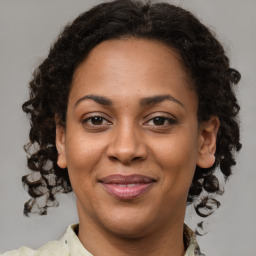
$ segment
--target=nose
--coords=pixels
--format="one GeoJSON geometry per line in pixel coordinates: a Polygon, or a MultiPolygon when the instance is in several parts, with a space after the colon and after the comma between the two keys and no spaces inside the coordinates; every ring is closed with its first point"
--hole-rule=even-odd
{"type": "Polygon", "coordinates": [[[125,124],[113,130],[113,136],[107,150],[107,154],[108,158],[112,161],[117,161],[125,165],[128,165],[134,162],[137,162],[145,160],[147,156],[147,149],[146,144],[145,144],[141,135],[135,128],[130,125],[125,124]]]}

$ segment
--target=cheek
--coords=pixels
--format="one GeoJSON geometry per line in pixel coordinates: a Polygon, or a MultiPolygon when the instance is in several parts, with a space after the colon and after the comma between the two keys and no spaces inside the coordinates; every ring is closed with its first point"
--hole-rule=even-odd
{"type": "Polygon", "coordinates": [[[95,139],[92,140],[85,137],[84,135],[80,136],[77,135],[69,138],[67,138],[66,149],[67,166],[69,171],[71,182],[72,184],[72,180],[81,183],[86,183],[94,178],[95,174],[93,170],[95,170],[100,160],[104,146],[95,139]]]}
{"type": "Polygon", "coordinates": [[[172,187],[189,188],[193,177],[196,166],[197,156],[197,141],[194,133],[190,132],[185,133],[181,132],[169,137],[169,140],[166,139],[161,142],[155,151],[156,162],[157,161],[163,171],[163,180],[167,188],[168,189],[172,187]]]}

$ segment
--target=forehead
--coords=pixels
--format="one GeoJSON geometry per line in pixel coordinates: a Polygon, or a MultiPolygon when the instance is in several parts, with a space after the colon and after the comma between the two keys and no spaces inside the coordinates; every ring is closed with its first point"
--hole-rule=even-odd
{"type": "Polygon", "coordinates": [[[80,77],[81,73],[87,71],[91,73],[98,72],[98,75],[106,75],[106,73],[114,75],[119,73],[120,69],[128,71],[127,76],[132,72],[137,73],[142,69],[148,74],[157,74],[162,69],[162,73],[166,72],[170,74],[177,74],[173,78],[178,77],[176,78],[184,79],[184,82],[190,83],[188,76],[182,63],[181,57],[178,52],[161,42],[155,40],[132,38],[126,38],[124,39],[108,40],[101,43],[93,48],[85,59],[74,72],[73,81],[80,77]],[[82,68],[83,72],[80,72],[82,68]],[[139,71],[135,72],[135,70],[139,71]]]}
{"type": "Polygon", "coordinates": [[[96,94],[121,98],[123,95],[125,98],[144,97],[159,94],[171,94],[175,96],[181,95],[185,93],[194,94],[191,89],[190,81],[181,60],[180,56],[176,51],[162,43],[157,41],[143,39],[129,38],[127,39],[122,39],[105,41],[95,47],[78,67],[75,72],[72,81],[71,98],[76,98],[88,94],[96,94]]]}

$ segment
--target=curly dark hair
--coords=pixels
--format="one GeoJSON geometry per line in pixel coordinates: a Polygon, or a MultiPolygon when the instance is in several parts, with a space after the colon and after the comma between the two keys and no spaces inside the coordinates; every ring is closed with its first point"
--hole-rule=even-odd
{"type": "Polygon", "coordinates": [[[211,31],[189,12],[179,7],[166,3],[155,3],[132,0],[118,0],[100,4],[76,18],[72,23],[67,25],[51,48],[48,56],[34,72],[32,81],[30,83],[30,98],[23,105],[23,109],[30,117],[31,127],[29,137],[30,142],[24,147],[28,155],[28,167],[32,172],[21,179],[31,198],[24,206],[24,214],[27,215],[38,210],[41,215],[47,214],[47,208],[58,204],[56,197],[57,192],[68,193],[72,190],[67,170],[60,169],[57,164],[58,153],[55,144],[55,133],[56,125],[54,119],[56,115],[60,118],[61,125],[65,126],[67,105],[73,73],[78,66],[95,46],[106,40],[128,37],[156,40],[176,50],[180,55],[187,73],[190,78],[198,97],[198,122],[206,121],[212,116],[217,116],[221,122],[217,137],[216,160],[211,168],[204,169],[197,166],[187,199],[188,204],[194,202],[197,214],[203,217],[209,216],[220,203],[215,198],[217,194],[222,194],[223,190],[215,173],[216,169],[220,170],[226,179],[231,175],[231,167],[236,164],[234,158],[235,152],[240,150],[239,123],[237,116],[239,111],[239,106],[234,93],[234,85],[240,81],[240,73],[234,69],[230,68],[229,61],[222,46],[215,37],[211,31]],[[203,198],[197,200],[201,194],[207,194],[203,198]]]}

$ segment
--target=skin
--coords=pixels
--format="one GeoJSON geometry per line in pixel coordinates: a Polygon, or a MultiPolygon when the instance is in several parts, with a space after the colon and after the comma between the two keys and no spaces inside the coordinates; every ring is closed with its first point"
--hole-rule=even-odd
{"type": "Polygon", "coordinates": [[[59,154],[58,165],[62,168],[68,168],[70,180],[77,199],[77,206],[79,217],[79,238],[83,245],[94,255],[160,255],[184,255],[183,232],[183,225],[188,191],[197,165],[206,168],[213,165],[219,121],[217,117],[213,117],[207,122],[199,124],[197,118],[197,96],[176,52],[162,43],[151,40],[131,38],[105,41],[94,48],[76,70],[73,77],[68,103],[66,127],[57,125],[56,134],[56,143],[59,154]],[[145,193],[131,200],[122,200],[108,193],[99,180],[112,174],[128,175],[137,174],[152,177],[156,181],[145,193]],[[92,99],[91,95],[103,97],[112,102],[110,106],[98,100],[92,99]],[[157,103],[152,98],[160,95],[169,95],[157,103]],[[151,97],[151,103],[144,98],[151,97]],[[98,120],[95,116],[101,116],[98,120]]]}

